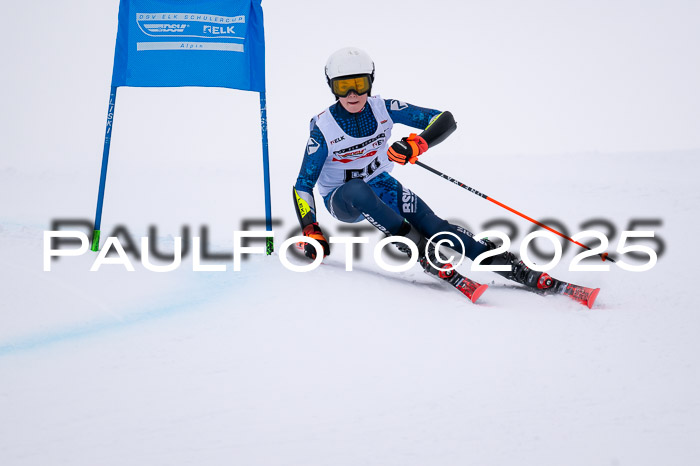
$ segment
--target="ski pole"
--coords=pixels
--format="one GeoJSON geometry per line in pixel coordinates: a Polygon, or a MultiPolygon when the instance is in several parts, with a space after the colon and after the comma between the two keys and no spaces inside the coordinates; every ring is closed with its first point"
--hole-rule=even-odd
{"type": "MultiPolygon", "coordinates": [[[[591,248],[552,228],[494,199],[437,170],[417,160],[415,164],[455,184],[460,187],[465,189],[521,217],[555,234],[572,242],[585,249],[590,250],[591,248]]],[[[603,253],[598,255],[602,258],[603,261],[608,260],[612,262],[616,262],[607,253],[603,253]]]]}

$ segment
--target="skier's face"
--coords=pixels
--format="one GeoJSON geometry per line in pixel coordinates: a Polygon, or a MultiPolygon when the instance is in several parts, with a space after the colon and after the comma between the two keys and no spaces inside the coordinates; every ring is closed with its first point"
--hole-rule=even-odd
{"type": "Polygon", "coordinates": [[[359,95],[354,91],[350,91],[347,96],[343,97],[339,97],[339,100],[344,109],[351,113],[356,113],[361,111],[364,107],[367,101],[368,93],[366,93],[359,95]]]}

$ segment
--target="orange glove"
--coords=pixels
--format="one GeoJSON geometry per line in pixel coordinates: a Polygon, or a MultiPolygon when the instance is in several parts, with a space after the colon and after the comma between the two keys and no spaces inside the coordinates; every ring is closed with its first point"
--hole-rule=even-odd
{"type": "Polygon", "coordinates": [[[399,141],[394,142],[388,150],[388,156],[391,161],[404,165],[408,162],[414,165],[419,155],[428,150],[428,144],[422,137],[412,132],[408,137],[404,137],[399,141]]]}
{"type": "MultiPolygon", "coordinates": [[[[321,245],[323,249],[324,253],[324,257],[330,255],[330,247],[328,242],[318,224],[319,223],[312,223],[303,228],[303,235],[314,239],[318,241],[321,245]]],[[[313,260],[316,258],[316,248],[312,245],[308,243],[304,243],[304,254],[309,258],[313,260]]]]}

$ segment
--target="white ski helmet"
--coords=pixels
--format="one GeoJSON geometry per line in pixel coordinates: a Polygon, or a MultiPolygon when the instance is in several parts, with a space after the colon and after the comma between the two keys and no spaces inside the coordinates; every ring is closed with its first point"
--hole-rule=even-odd
{"type": "Polygon", "coordinates": [[[355,47],[347,47],[334,52],[329,58],[325,67],[325,72],[328,84],[331,85],[331,80],[338,77],[360,75],[366,74],[370,76],[370,82],[373,82],[375,67],[373,62],[369,55],[364,51],[355,47]]]}

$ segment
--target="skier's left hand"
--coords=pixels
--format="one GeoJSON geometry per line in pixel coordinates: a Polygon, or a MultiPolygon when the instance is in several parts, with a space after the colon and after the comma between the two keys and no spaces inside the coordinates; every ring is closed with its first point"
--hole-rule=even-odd
{"type": "Polygon", "coordinates": [[[392,161],[404,165],[408,162],[409,163],[414,164],[417,160],[418,156],[428,150],[428,144],[422,137],[412,132],[408,137],[404,137],[399,141],[394,142],[388,150],[388,158],[392,161]]]}

